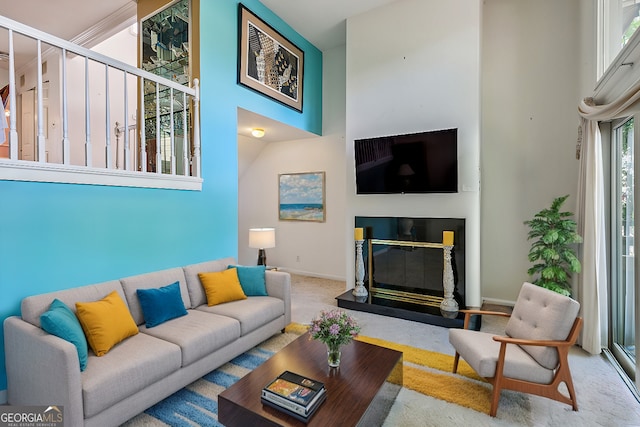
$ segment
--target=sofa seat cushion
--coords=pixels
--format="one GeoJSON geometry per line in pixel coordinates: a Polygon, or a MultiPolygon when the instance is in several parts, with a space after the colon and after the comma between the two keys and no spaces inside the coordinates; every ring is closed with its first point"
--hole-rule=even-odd
{"type": "Polygon", "coordinates": [[[181,364],[181,349],[174,344],[140,333],[114,346],[106,355],[100,357],[90,354],[87,367],[81,375],[82,381],[82,392],[84,404],[84,419],[89,418],[178,370],[181,364]]]}
{"type": "MultiPolygon", "coordinates": [[[[449,341],[457,350],[461,357],[482,377],[491,378],[495,376],[500,347],[500,343],[492,339],[494,334],[486,333],[463,329],[449,329],[449,341]]],[[[508,343],[505,356],[505,364],[503,372],[505,377],[546,384],[550,383],[553,378],[554,371],[545,368],[539,364],[525,351],[519,346],[508,343]]]]}
{"type": "Polygon", "coordinates": [[[278,298],[261,296],[253,296],[243,300],[224,303],[209,307],[205,305],[199,307],[196,309],[209,313],[213,313],[235,319],[240,322],[241,331],[241,335],[245,335],[285,314],[284,301],[278,298]]]}
{"type": "Polygon", "coordinates": [[[232,318],[195,310],[187,310],[189,314],[168,321],[152,328],[140,327],[141,332],[172,343],[180,347],[182,354],[182,367],[186,366],[219,349],[240,337],[240,325],[238,321],[232,318]]]}

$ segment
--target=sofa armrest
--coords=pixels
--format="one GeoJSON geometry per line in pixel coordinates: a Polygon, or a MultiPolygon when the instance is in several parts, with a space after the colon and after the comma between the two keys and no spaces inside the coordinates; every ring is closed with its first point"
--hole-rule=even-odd
{"type": "Polygon", "coordinates": [[[285,325],[288,325],[291,321],[291,278],[289,273],[280,271],[267,270],[265,273],[265,278],[267,293],[270,296],[284,300],[285,310],[285,325]]]}
{"type": "Polygon", "coordinates": [[[83,416],[82,385],[77,350],[73,344],[48,333],[16,316],[4,319],[5,358],[8,390],[8,404],[13,405],[60,405],[64,407],[64,418],[66,426],[84,425],[83,416]]]}

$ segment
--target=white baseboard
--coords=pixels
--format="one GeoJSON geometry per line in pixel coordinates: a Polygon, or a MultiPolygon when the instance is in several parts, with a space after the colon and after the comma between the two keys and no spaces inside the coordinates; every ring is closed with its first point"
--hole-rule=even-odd
{"type": "Polygon", "coordinates": [[[6,405],[7,403],[7,390],[0,390],[0,405],[6,405]]]}
{"type": "Polygon", "coordinates": [[[515,301],[504,300],[500,299],[487,298],[483,298],[483,303],[501,305],[513,307],[515,305],[515,301]]]}
{"type": "Polygon", "coordinates": [[[279,271],[284,271],[293,274],[319,278],[331,280],[341,281],[345,281],[344,277],[329,275],[324,274],[299,270],[288,268],[278,268],[279,271]]]}

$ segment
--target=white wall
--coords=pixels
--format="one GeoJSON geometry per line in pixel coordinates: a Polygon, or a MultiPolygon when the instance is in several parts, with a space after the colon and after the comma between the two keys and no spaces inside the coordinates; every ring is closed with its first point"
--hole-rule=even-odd
{"type": "Polygon", "coordinates": [[[297,271],[346,278],[348,287],[353,286],[353,220],[356,215],[454,217],[467,218],[467,283],[474,291],[468,291],[467,304],[479,304],[482,299],[513,302],[528,270],[526,228],[522,223],[561,194],[571,194],[565,208],[574,211],[578,163],[575,157],[578,100],[589,93],[595,84],[593,14],[592,2],[543,0],[535,1],[489,0],[483,1],[405,0],[347,20],[347,52],[324,52],[325,76],[324,137],[313,140],[268,145],[248,168],[240,186],[240,261],[254,264],[257,251],[247,248],[249,226],[276,226],[278,247],[267,251],[269,262],[297,271]],[[355,196],[353,163],[353,139],[442,128],[459,127],[460,193],[453,195],[355,196]],[[329,211],[326,225],[277,222],[277,173],[326,169],[328,181],[327,204],[329,211]],[[482,183],[480,194],[478,180],[480,164],[482,183]]]}
{"type": "Polygon", "coordinates": [[[341,280],[345,279],[346,262],[343,243],[344,239],[343,232],[347,219],[345,212],[344,123],[345,111],[344,86],[345,50],[344,46],[323,53],[323,136],[304,140],[265,143],[248,137],[238,136],[239,154],[239,248],[238,261],[244,264],[255,264],[258,250],[248,248],[248,229],[254,227],[276,227],[276,247],[266,250],[268,264],[277,266],[291,272],[341,280]],[[278,175],[282,173],[311,172],[326,171],[326,222],[278,221],[278,175]]]}
{"type": "Polygon", "coordinates": [[[482,296],[487,299],[514,301],[523,281],[528,280],[527,270],[531,265],[527,258],[531,242],[527,241],[527,229],[523,222],[550,205],[555,197],[571,194],[563,208],[575,211],[578,169],[575,151],[578,123],[577,106],[580,98],[589,94],[584,92],[584,74],[592,75],[592,57],[583,54],[588,51],[580,40],[587,40],[592,52],[595,46],[588,37],[580,37],[581,15],[589,18],[589,10],[581,0],[550,0],[530,1],[486,0],[483,7],[482,82],[482,247],[482,296]]]}
{"type": "Polygon", "coordinates": [[[479,181],[480,123],[480,1],[458,0],[449,1],[429,0],[407,0],[394,3],[347,20],[347,96],[346,155],[348,220],[342,235],[348,257],[347,279],[353,287],[353,222],[355,216],[392,216],[465,218],[467,242],[466,291],[467,305],[480,305],[480,204],[479,181]],[[459,188],[458,194],[400,195],[375,195],[359,196],[355,194],[353,159],[353,143],[355,139],[439,129],[458,128],[459,188]]]}

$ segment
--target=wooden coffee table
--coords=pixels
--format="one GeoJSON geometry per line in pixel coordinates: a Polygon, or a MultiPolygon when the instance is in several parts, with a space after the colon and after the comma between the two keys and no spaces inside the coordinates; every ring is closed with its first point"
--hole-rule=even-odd
{"type": "Polygon", "coordinates": [[[303,422],[261,403],[260,398],[262,388],[279,375],[286,370],[323,382],[327,391],[327,398],[309,420],[307,426],[362,426],[379,424],[386,416],[402,385],[402,369],[403,353],[394,350],[357,341],[342,347],[341,367],[332,369],[328,367],[326,346],[321,342],[310,340],[308,332],[294,341],[218,396],[218,420],[227,427],[264,426],[305,426],[303,422]],[[388,381],[392,377],[394,382],[388,381]]]}

